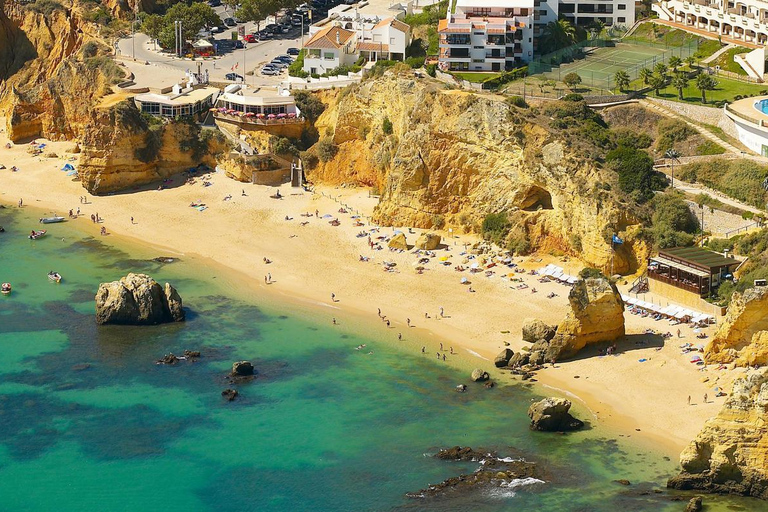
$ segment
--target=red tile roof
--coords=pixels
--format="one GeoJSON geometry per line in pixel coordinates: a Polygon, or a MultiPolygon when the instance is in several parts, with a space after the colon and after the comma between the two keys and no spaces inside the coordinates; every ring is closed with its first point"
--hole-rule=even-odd
{"type": "Polygon", "coordinates": [[[331,26],[316,33],[304,44],[304,48],[321,49],[339,49],[351,38],[355,35],[355,33],[335,26],[331,26]]]}

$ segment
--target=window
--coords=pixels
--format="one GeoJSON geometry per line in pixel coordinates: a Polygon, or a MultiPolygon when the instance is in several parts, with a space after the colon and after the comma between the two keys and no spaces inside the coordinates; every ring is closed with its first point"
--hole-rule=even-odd
{"type": "Polygon", "coordinates": [[[618,17],[618,23],[624,23],[626,22],[626,18],[624,17],[618,17]]]}
{"type": "Polygon", "coordinates": [[[618,4],[618,10],[626,10],[626,4],[618,4]]]}
{"type": "Polygon", "coordinates": [[[391,37],[389,43],[391,45],[395,45],[396,41],[394,37],[391,37]]]}
{"type": "Polygon", "coordinates": [[[335,57],[334,53],[330,52],[326,52],[323,56],[325,60],[331,60],[335,59],[335,57]]]}
{"type": "Polygon", "coordinates": [[[473,14],[480,16],[489,16],[491,13],[491,8],[477,8],[473,9],[473,14]]]}

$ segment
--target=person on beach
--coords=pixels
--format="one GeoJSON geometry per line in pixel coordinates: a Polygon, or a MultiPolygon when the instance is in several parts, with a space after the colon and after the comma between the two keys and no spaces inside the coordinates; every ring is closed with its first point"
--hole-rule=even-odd
{"type": "Polygon", "coordinates": [[[442,356],[442,360],[445,361],[446,361],[446,356],[444,353],[442,356]]]}
{"type": "Polygon", "coordinates": [[[331,293],[332,302],[336,302],[335,293],[331,293]]]}
{"type": "Polygon", "coordinates": [[[267,277],[265,274],[264,278],[265,284],[268,284],[267,277]]]}
{"type": "Polygon", "coordinates": [[[391,320],[386,320],[386,324],[388,328],[389,328],[391,324],[390,321],[391,320]]]}
{"type": "Polygon", "coordinates": [[[402,333],[398,333],[398,340],[400,340],[401,342],[402,338],[402,333]]]}
{"type": "Polygon", "coordinates": [[[441,307],[439,307],[439,314],[442,319],[444,316],[444,309],[441,305],[441,307]]]}
{"type": "Polygon", "coordinates": [[[92,222],[94,223],[96,222],[95,215],[91,214],[90,219],[91,217],[92,222]]]}
{"type": "Polygon", "coordinates": [[[337,323],[335,317],[333,317],[332,320],[333,325],[337,325],[337,323]]]}
{"type": "Polygon", "coordinates": [[[107,231],[105,227],[102,227],[101,230],[101,234],[102,236],[107,234],[107,231]]]}
{"type": "Polygon", "coordinates": [[[76,214],[79,218],[80,212],[80,208],[78,207],[76,211],[76,214]]]}
{"type": "Polygon", "coordinates": [[[443,345],[443,343],[440,343],[440,351],[443,351],[444,350],[443,345]]]}
{"type": "Polygon", "coordinates": [[[135,222],[134,223],[134,218],[132,215],[130,219],[131,221],[132,226],[135,222]]]}
{"type": "Polygon", "coordinates": [[[454,354],[454,352],[452,346],[450,348],[450,354],[454,354]]]}
{"type": "Polygon", "coordinates": [[[381,318],[381,309],[379,308],[377,308],[379,318],[381,318]]]}
{"type": "Polygon", "coordinates": [[[422,347],[421,352],[424,353],[425,353],[425,348],[427,347],[423,346],[422,347]]]}
{"type": "Polygon", "coordinates": [[[705,393],[704,396],[704,403],[707,403],[708,398],[708,394],[705,393]]]}
{"type": "Polygon", "coordinates": [[[407,326],[410,327],[411,327],[411,322],[410,318],[407,318],[407,326]]]}
{"type": "Polygon", "coordinates": [[[267,274],[269,283],[273,282],[272,281],[271,273],[269,273],[267,274]]]}
{"type": "Polygon", "coordinates": [[[691,396],[689,395],[687,399],[688,404],[690,407],[691,401],[691,396]]]}
{"type": "Polygon", "coordinates": [[[19,199],[18,206],[20,209],[23,205],[23,199],[19,199]]]}
{"type": "Polygon", "coordinates": [[[677,337],[680,338],[681,336],[681,330],[679,329],[677,329],[677,337]]]}

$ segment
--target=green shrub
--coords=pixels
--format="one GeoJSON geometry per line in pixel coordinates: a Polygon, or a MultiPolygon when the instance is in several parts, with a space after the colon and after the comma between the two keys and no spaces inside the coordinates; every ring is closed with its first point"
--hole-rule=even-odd
{"type": "Polygon", "coordinates": [[[653,198],[653,190],[663,190],[666,186],[666,179],[653,169],[653,161],[649,155],[641,150],[623,146],[609,152],[606,156],[606,160],[617,174],[620,189],[626,193],[635,193],[638,202],[645,202],[653,198]]]}
{"type": "Polygon", "coordinates": [[[437,25],[440,19],[445,18],[448,10],[448,0],[441,0],[439,3],[424,7],[421,13],[408,15],[402,20],[412,27],[423,25],[437,25]]]}
{"type": "Polygon", "coordinates": [[[100,47],[99,43],[92,40],[87,42],[82,46],[81,51],[82,55],[84,59],[95,57],[99,53],[100,47]]]}
{"type": "Polygon", "coordinates": [[[55,11],[65,11],[63,5],[55,0],[37,0],[31,3],[24,3],[24,9],[28,10],[45,15],[47,17],[51,16],[55,11]]]}
{"type": "Polygon", "coordinates": [[[382,122],[382,130],[385,135],[389,135],[393,133],[393,127],[392,123],[389,119],[386,115],[382,122]]]}
{"type": "Polygon", "coordinates": [[[527,108],[528,106],[527,102],[520,96],[511,96],[505,99],[506,103],[512,106],[518,107],[521,108],[527,108]]]}
{"type": "Polygon", "coordinates": [[[768,177],[768,166],[759,165],[753,162],[734,160],[713,159],[702,162],[698,162],[677,167],[676,174],[681,180],[691,183],[699,183],[755,207],[763,208],[768,200],[768,193],[762,186],[763,181],[768,177]]]}
{"type": "Polygon", "coordinates": [[[697,155],[716,155],[723,154],[727,151],[723,147],[716,143],[712,141],[707,140],[697,146],[696,151],[697,155]]]}
{"type": "Polygon", "coordinates": [[[706,245],[707,249],[717,252],[721,253],[726,250],[732,251],[734,247],[734,241],[730,239],[724,239],[714,238],[707,240],[706,245]]]}
{"type": "Polygon", "coordinates": [[[295,91],[293,95],[297,106],[301,112],[301,114],[309,120],[314,122],[324,111],[326,107],[324,103],[318,99],[316,95],[307,91],[295,91]]]}
{"type": "Polygon", "coordinates": [[[429,76],[434,77],[436,76],[437,65],[435,64],[430,64],[426,66],[426,71],[429,76]]]}
{"type": "Polygon", "coordinates": [[[520,236],[508,236],[507,242],[506,249],[513,254],[518,255],[524,255],[529,253],[531,249],[531,245],[529,241],[524,237],[520,236]]]}
{"type": "Polygon", "coordinates": [[[675,143],[684,141],[698,132],[684,121],[676,119],[663,119],[658,123],[657,128],[658,135],[656,145],[656,151],[663,152],[674,147],[675,143]]]}
{"type": "Polygon", "coordinates": [[[302,49],[294,62],[290,64],[288,68],[288,75],[301,78],[306,78],[309,74],[303,70],[304,60],[307,51],[302,49]]]}
{"type": "Polygon", "coordinates": [[[302,151],[299,156],[302,162],[302,164],[305,168],[310,170],[315,168],[318,165],[319,161],[317,154],[311,151],[302,151]]]}
{"type": "Polygon", "coordinates": [[[299,151],[297,147],[293,144],[291,140],[285,137],[272,137],[271,142],[272,152],[278,155],[286,155],[299,156],[299,151]]]}
{"type": "Polygon", "coordinates": [[[481,227],[481,232],[484,238],[498,244],[505,238],[510,228],[510,224],[507,212],[499,212],[501,213],[489,214],[484,218],[481,227]]]}
{"type": "Polygon", "coordinates": [[[651,229],[656,247],[663,248],[692,245],[693,235],[700,227],[697,219],[680,193],[657,194],[649,204],[653,212],[651,220],[651,229]]]}
{"type": "Polygon", "coordinates": [[[316,148],[317,156],[321,162],[326,162],[332,160],[336,155],[338,150],[337,146],[333,143],[332,139],[327,137],[327,138],[322,139],[317,143],[316,148]]]}
{"type": "Polygon", "coordinates": [[[579,277],[583,279],[598,278],[604,278],[605,276],[602,271],[596,268],[590,267],[584,267],[579,273],[579,277]]]}
{"type": "Polygon", "coordinates": [[[414,69],[421,68],[424,64],[425,58],[423,57],[410,57],[405,60],[405,63],[414,69]]]}
{"type": "Polygon", "coordinates": [[[612,131],[614,140],[616,146],[621,146],[638,149],[645,149],[651,146],[653,142],[653,140],[648,134],[635,132],[629,129],[618,129],[612,131]]]}
{"type": "Polygon", "coordinates": [[[579,94],[575,93],[569,93],[562,97],[562,101],[573,102],[580,102],[584,100],[583,96],[579,94]]]}
{"type": "Polygon", "coordinates": [[[431,220],[432,222],[432,227],[435,229],[442,229],[445,225],[445,219],[443,215],[437,214],[438,215],[433,215],[431,220]]]}

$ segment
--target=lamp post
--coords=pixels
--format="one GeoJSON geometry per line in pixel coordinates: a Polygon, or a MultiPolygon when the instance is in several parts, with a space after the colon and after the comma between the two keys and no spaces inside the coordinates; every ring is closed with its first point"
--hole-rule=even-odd
{"type": "Polygon", "coordinates": [[[137,20],[137,14],[135,9],[134,12],[134,19],[132,22],[132,59],[135,60],[135,24],[137,20]]]}
{"type": "Polygon", "coordinates": [[[671,148],[665,152],[665,158],[672,160],[671,167],[671,186],[674,190],[674,166],[675,162],[679,162],[679,153],[675,149],[671,148]]]}

